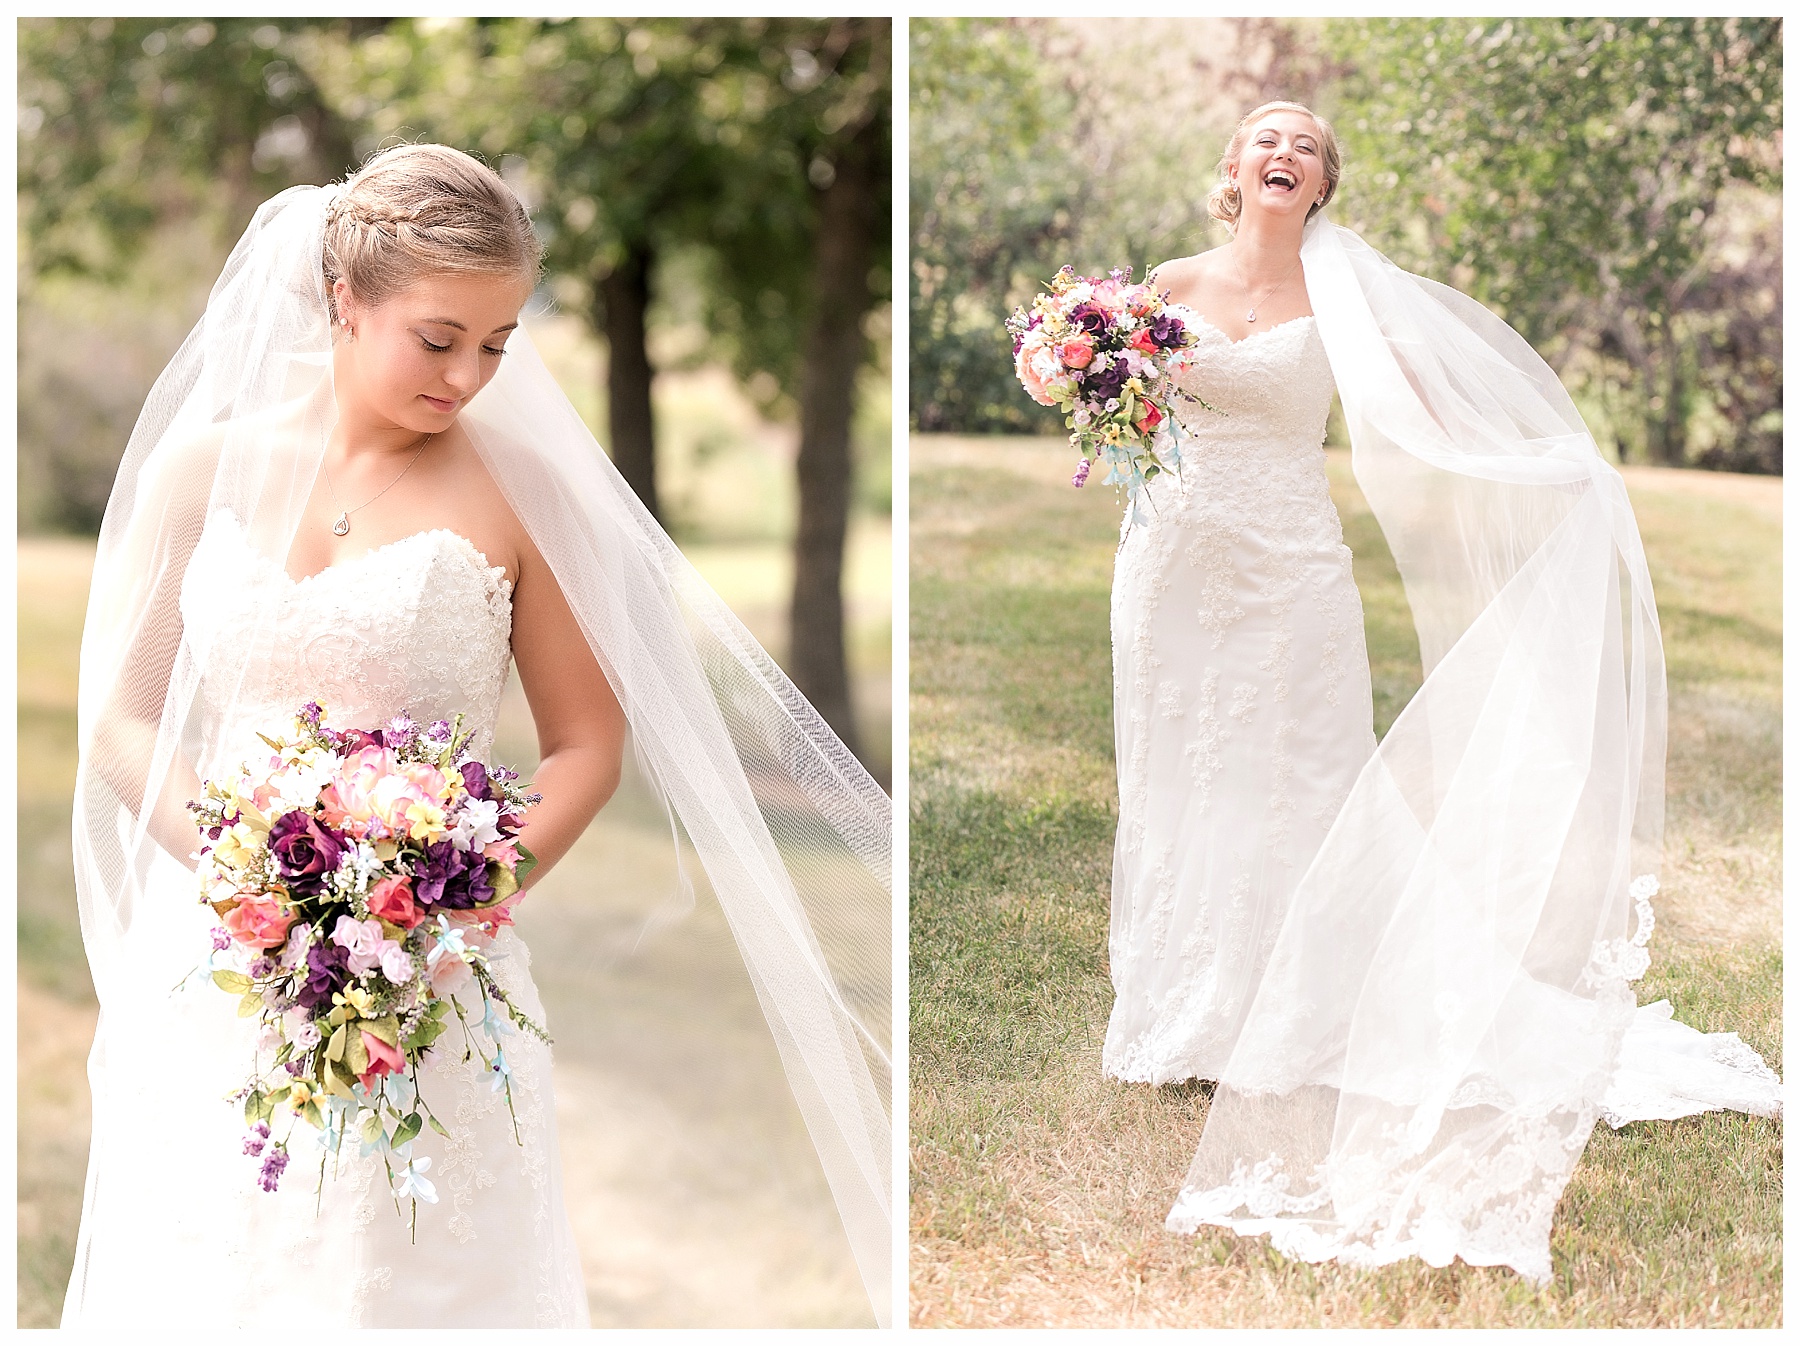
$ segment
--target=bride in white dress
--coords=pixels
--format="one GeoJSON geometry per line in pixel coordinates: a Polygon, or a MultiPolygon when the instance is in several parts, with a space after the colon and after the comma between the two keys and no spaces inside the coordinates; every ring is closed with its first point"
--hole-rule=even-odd
{"type": "Polygon", "coordinates": [[[1662,664],[1648,580],[1628,503],[1551,373],[1514,333],[1464,297],[1404,274],[1318,215],[1337,188],[1340,155],[1329,127],[1300,105],[1271,103],[1247,115],[1229,144],[1212,210],[1234,233],[1230,245],[1158,267],[1153,278],[1200,338],[1184,387],[1216,410],[1176,404],[1184,433],[1181,472],[1156,479],[1118,549],[1112,611],[1119,792],[1110,946],[1114,1001],[1102,1069],[1126,1082],[1220,1081],[1196,1162],[1168,1224],[1268,1234],[1292,1256],[1371,1263],[1407,1256],[1505,1265],[1547,1277],[1549,1215],[1592,1126],[1727,1107],[1778,1115],[1779,1083],[1736,1034],[1701,1035],[1670,1020],[1666,1001],[1632,1013],[1627,980],[1642,974],[1661,818],[1662,664]],[[1343,394],[1358,476],[1399,561],[1420,633],[1427,683],[1377,750],[1360,600],[1328,487],[1322,443],[1334,388],[1343,394]]]}
{"type": "MultiPolygon", "coordinates": [[[[95,1119],[84,1210],[64,1326],[278,1326],[296,1313],[325,1326],[587,1326],[587,1293],[561,1190],[549,1048],[516,1031],[505,1038],[511,1092],[447,1038],[422,1063],[418,1086],[447,1130],[414,1141],[416,1233],[397,1209],[383,1160],[348,1137],[331,1157],[299,1139],[286,1172],[248,1155],[237,1091],[257,1050],[255,1029],[205,978],[183,979],[206,956],[213,919],[193,881],[195,833],[183,807],[202,780],[238,766],[306,701],[324,702],[336,727],[374,728],[405,712],[422,725],[460,715],[487,756],[510,663],[516,664],[542,749],[526,837],[546,873],[618,786],[626,731],[691,838],[736,935],[812,1131],[879,1317],[886,1317],[885,1061],[869,1009],[886,985],[843,989],[845,966],[869,983],[868,927],[885,919],[886,800],[630,497],[547,375],[518,322],[537,277],[538,247],[525,212],[497,175],[458,151],[418,144],[381,153],[340,189],[296,188],[264,206],[215,289],[207,314],[152,394],[120,472],[105,522],[83,648],[76,851],[85,938],[103,1011],[91,1061],[95,1119]],[[821,871],[841,909],[834,933],[810,928],[821,871]],[[782,836],[769,832],[770,797],[780,800],[782,836]]],[[[524,943],[508,928],[493,946],[495,977],[535,1021],[544,1022],[524,943]]]]}

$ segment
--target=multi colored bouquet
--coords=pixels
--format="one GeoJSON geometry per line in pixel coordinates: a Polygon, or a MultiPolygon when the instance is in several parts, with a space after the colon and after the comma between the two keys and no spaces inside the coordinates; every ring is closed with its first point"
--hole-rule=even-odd
{"type": "Polygon", "coordinates": [[[1146,283],[1132,284],[1130,268],[1114,268],[1105,279],[1081,276],[1065,265],[1050,282],[1050,293],[1038,295],[1029,309],[1018,308],[1006,326],[1013,338],[1016,375],[1034,401],[1063,410],[1071,444],[1082,456],[1071,482],[1083,487],[1095,459],[1103,457],[1109,468],[1104,484],[1126,487],[1134,508],[1143,487],[1162,472],[1179,468],[1181,455],[1170,405],[1177,396],[1213,411],[1202,399],[1175,386],[1198,338],[1180,318],[1167,311],[1165,297],[1146,283]]]}
{"type": "Polygon", "coordinates": [[[519,1028],[547,1042],[549,1037],[499,987],[488,964],[493,936],[508,923],[534,859],[518,837],[524,813],[542,797],[525,791],[514,772],[473,759],[459,717],[421,727],[403,713],[376,731],[329,729],[323,707],[309,702],[278,735],[260,735],[270,754],[232,779],[207,781],[189,808],[202,832],[198,871],[203,898],[221,918],[205,969],[219,988],[239,997],[239,1015],[260,1017],[256,1071],[239,1095],[251,1133],[244,1151],[260,1159],[260,1186],[274,1192],[288,1161],[288,1142],[299,1121],[317,1129],[323,1163],[354,1132],[364,1155],[381,1154],[397,1199],[435,1202],[429,1156],[411,1157],[410,1146],[426,1124],[447,1135],[418,1090],[418,1064],[455,1017],[464,1032],[464,1059],[478,1053],[512,1108],[510,1071],[500,1039],[519,1028]]]}

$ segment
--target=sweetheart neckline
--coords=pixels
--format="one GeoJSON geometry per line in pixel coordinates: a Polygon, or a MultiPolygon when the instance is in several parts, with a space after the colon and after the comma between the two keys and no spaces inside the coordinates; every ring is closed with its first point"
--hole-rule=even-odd
{"type": "MultiPolygon", "coordinates": [[[[505,567],[492,565],[483,551],[466,536],[450,528],[439,527],[420,530],[371,548],[357,556],[325,567],[305,576],[296,578],[282,565],[260,552],[255,553],[260,560],[296,590],[335,572],[353,568],[383,553],[422,539],[441,534],[460,544],[465,555],[474,557],[485,574],[492,576],[498,571],[497,581],[501,591],[510,601],[514,582],[505,575],[505,567]]],[[[220,511],[236,528],[240,536],[248,540],[242,524],[229,509],[220,511]]]]}
{"type": "Polygon", "coordinates": [[[1305,321],[1316,319],[1316,315],[1308,314],[1285,320],[1270,327],[1251,332],[1241,339],[1232,339],[1225,332],[1209,319],[1190,306],[1177,302],[1172,302],[1166,307],[1179,308],[1192,315],[1199,323],[1222,339],[1229,348],[1241,346],[1261,337],[1269,336],[1283,329],[1305,321]]]}
{"type": "Polygon", "coordinates": [[[490,575],[499,570],[498,582],[504,592],[510,597],[512,582],[505,574],[505,567],[490,564],[484,552],[464,535],[452,529],[439,527],[418,531],[371,548],[357,556],[325,567],[308,575],[296,578],[282,566],[276,567],[284,579],[297,589],[334,572],[350,568],[386,552],[418,540],[443,535],[458,543],[479,562],[480,568],[490,575]]]}

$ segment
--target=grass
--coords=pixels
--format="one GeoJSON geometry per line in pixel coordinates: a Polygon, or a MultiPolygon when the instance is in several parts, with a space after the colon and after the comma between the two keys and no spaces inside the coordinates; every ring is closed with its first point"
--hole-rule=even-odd
{"type": "MultiPolygon", "coordinates": [[[[1148,1088],[1102,1080],[1097,1066],[1111,999],[1105,956],[1115,797],[1108,608],[1117,514],[1108,495],[1069,491],[1061,442],[916,437],[911,444],[911,1160],[912,1320],[916,1326],[1772,1326],[1781,1322],[1781,1125],[1726,1113],[1596,1132],[1558,1210],[1551,1243],[1556,1277],[1543,1290],[1504,1270],[1402,1264],[1372,1272],[1290,1261],[1256,1240],[1215,1233],[1180,1238],[1161,1228],[1205,1120],[1207,1086],[1148,1088]]],[[[1681,1019],[1705,1030],[1735,1029],[1780,1070],[1780,481],[1636,469],[1626,472],[1658,587],[1672,685],[1667,844],[1652,965],[1639,1000],[1668,996],[1681,1019]]],[[[1397,573],[1339,452],[1331,456],[1333,487],[1363,595],[1380,731],[1419,682],[1418,655],[1397,573]]]]}
{"type": "MultiPolygon", "coordinates": [[[[687,866],[702,890],[693,915],[631,958],[623,957],[645,917],[674,884],[668,823],[641,788],[628,784],[519,915],[557,1043],[556,1086],[565,1201],[582,1250],[595,1326],[823,1326],[867,1323],[867,1300],[735,944],[690,855],[687,866]]],[[[75,681],[93,545],[76,539],[23,539],[19,549],[19,905],[18,1322],[21,1327],[55,1326],[72,1263],[87,1159],[89,1099],[84,1071],[96,1012],[74,909],[68,830],[75,765],[75,681]]],[[[846,569],[851,662],[865,739],[884,753],[888,741],[889,535],[886,519],[856,519],[846,569]]],[[[690,558],[765,645],[781,650],[791,563],[782,544],[741,537],[689,545],[690,558]]],[[[515,678],[503,705],[495,755],[528,771],[536,759],[531,720],[515,678]]]]}

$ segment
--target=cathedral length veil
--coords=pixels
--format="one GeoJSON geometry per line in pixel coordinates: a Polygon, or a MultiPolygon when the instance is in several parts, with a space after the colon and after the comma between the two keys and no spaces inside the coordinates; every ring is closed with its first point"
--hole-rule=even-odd
{"type": "MultiPolygon", "coordinates": [[[[626,712],[640,766],[684,830],[728,921],[833,1197],[878,1322],[890,1322],[892,1236],[890,1175],[891,802],[673,545],[616,472],[520,330],[496,376],[460,417],[491,475],[550,566],[626,712]]],[[[232,585],[231,574],[189,576],[189,560],[208,518],[229,510],[259,553],[283,567],[334,423],[330,334],[321,264],[321,222],[337,188],[294,187],[264,204],[231,255],[200,322],[155,385],[125,451],[102,527],[82,648],[74,852],[81,921],[103,1019],[128,1023],[135,1005],[170,988],[138,955],[142,940],[194,918],[151,896],[150,877],[192,846],[183,803],[195,793],[195,770],[220,748],[205,737],[234,722],[232,711],[202,717],[200,659],[184,637],[178,603],[182,584],[232,585]]],[[[142,1119],[140,1163],[157,1163],[157,1139],[228,1103],[183,1096],[177,1077],[158,1116],[142,1119]]],[[[105,1061],[95,1060],[95,1093],[105,1092],[105,1061]]],[[[205,693],[216,713],[222,693],[214,681],[205,693]]]]}
{"type": "Polygon", "coordinates": [[[1290,1256],[1371,1265],[1405,1257],[1509,1266],[1539,1282],[1550,1277],[1550,1217],[1605,1101],[1636,1006],[1629,983],[1644,972],[1661,841],[1666,692],[1659,625],[1643,550],[1621,476],[1604,461],[1557,377],[1520,336],[1470,298],[1402,271],[1352,233],[1318,217],[1307,226],[1301,254],[1305,281],[1347,418],[1355,475],[1393,550],[1417,626],[1425,680],[1370,759],[1297,890],[1242,1034],[1219,1083],[1193,1165],[1168,1224],[1187,1233],[1204,1223],[1265,1235],[1290,1256]]]}

